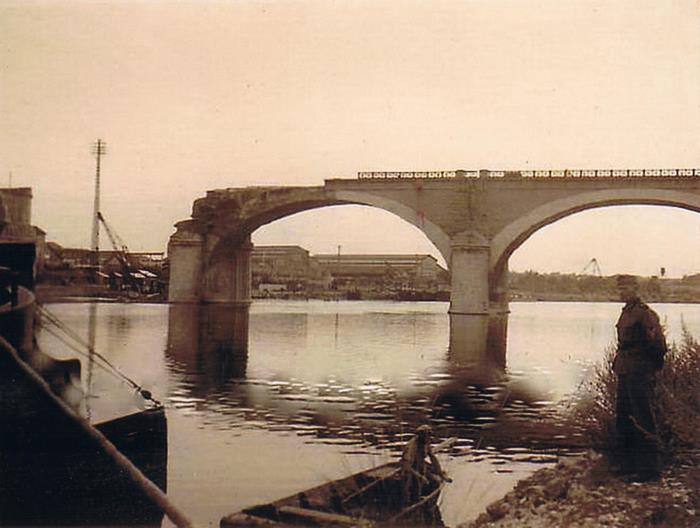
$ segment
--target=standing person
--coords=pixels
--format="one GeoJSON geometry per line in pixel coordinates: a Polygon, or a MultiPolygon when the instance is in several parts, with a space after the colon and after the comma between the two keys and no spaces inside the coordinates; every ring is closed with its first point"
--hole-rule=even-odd
{"type": "Polygon", "coordinates": [[[621,473],[630,475],[631,479],[638,481],[655,480],[659,475],[659,463],[658,441],[654,413],[656,372],[662,368],[667,346],[658,315],[648,306],[639,299],[637,278],[630,275],[618,275],[617,285],[621,300],[625,303],[617,323],[617,353],[613,363],[613,369],[617,376],[616,427],[617,431],[617,448],[621,473]]]}
{"type": "Polygon", "coordinates": [[[433,453],[430,445],[431,437],[431,428],[427,425],[423,425],[418,428],[414,437],[408,442],[404,448],[401,460],[402,496],[403,503],[407,505],[419,499],[423,494],[423,487],[441,479],[451,483],[451,480],[444,472],[439,462],[433,453]]]}

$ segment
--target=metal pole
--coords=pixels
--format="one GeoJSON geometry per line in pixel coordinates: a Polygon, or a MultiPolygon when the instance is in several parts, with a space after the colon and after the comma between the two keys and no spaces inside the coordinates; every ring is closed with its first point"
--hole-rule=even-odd
{"type": "Polygon", "coordinates": [[[99,268],[99,223],[98,214],[100,211],[100,180],[101,158],[106,152],[106,144],[99,138],[93,146],[93,152],[96,156],[96,167],[95,184],[94,201],[92,221],[91,249],[93,253],[93,263],[98,270],[99,268]]]}

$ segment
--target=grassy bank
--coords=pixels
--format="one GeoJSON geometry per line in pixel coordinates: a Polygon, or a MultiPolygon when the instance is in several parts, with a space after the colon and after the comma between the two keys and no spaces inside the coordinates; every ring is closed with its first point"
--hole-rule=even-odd
{"type": "MultiPolygon", "coordinates": [[[[669,458],[686,449],[700,449],[700,343],[685,330],[680,343],[674,343],[666,355],[663,368],[657,375],[656,386],[657,392],[656,409],[659,449],[669,458]]],[[[614,357],[614,348],[610,347],[606,352],[604,359],[594,370],[582,393],[573,413],[573,421],[583,426],[585,433],[594,447],[604,452],[610,452],[614,449],[615,437],[614,423],[615,419],[616,377],[612,369],[612,364],[614,357]]]]}

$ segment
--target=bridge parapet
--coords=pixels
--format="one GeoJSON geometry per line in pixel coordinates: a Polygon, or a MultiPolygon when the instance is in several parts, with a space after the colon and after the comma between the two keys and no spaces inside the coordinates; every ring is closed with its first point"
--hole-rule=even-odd
{"type": "Polygon", "coordinates": [[[372,171],[358,172],[358,179],[363,180],[419,179],[485,178],[569,178],[573,179],[590,178],[664,178],[675,177],[679,178],[700,177],[700,169],[684,168],[660,169],[557,169],[535,170],[490,170],[486,169],[472,170],[421,171],[372,171]]]}
{"type": "MultiPolygon", "coordinates": [[[[319,186],[299,187],[261,186],[259,187],[231,188],[206,191],[206,196],[195,200],[191,216],[192,220],[202,226],[204,230],[210,233],[225,230],[230,230],[237,225],[243,226],[257,218],[264,217],[268,213],[283,209],[291,204],[295,204],[317,200],[322,201],[328,200],[328,194],[324,187],[319,186]]],[[[253,224],[251,231],[258,226],[253,224]]]]}

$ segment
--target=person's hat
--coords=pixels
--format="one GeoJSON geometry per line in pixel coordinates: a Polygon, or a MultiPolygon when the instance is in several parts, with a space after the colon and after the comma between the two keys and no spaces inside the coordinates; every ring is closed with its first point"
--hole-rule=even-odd
{"type": "Polygon", "coordinates": [[[417,428],[416,432],[423,435],[430,434],[432,431],[430,426],[428,425],[421,425],[421,426],[417,428]]]}

